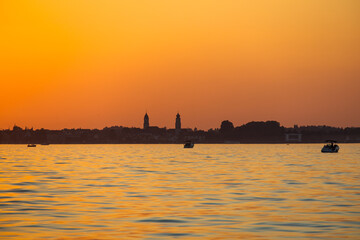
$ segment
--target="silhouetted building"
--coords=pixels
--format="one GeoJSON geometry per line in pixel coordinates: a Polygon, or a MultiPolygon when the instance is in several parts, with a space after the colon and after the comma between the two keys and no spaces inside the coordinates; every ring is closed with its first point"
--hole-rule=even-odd
{"type": "Polygon", "coordinates": [[[288,142],[302,142],[302,134],[300,128],[299,129],[298,125],[294,125],[294,127],[293,128],[285,129],[285,141],[288,142]]]}
{"type": "Polygon", "coordinates": [[[180,115],[178,112],[176,116],[175,128],[176,130],[180,130],[181,128],[181,120],[180,115]]]}
{"type": "Polygon", "coordinates": [[[147,113],[146,113],[144,117],[144,122],[143,127],[144,129],[148,129],[149,127],[149,117],[147,113]]]}
{"type": "Polygon", "coordinates": [[[300,133],[285,133],[285,141],[288,142],[301,142],[302,140],[302,134],[300,133]]]}

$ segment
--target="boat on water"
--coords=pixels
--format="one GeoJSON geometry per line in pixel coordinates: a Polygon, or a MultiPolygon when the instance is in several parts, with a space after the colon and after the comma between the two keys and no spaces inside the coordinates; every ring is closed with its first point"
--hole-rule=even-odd
{"type": "Polygon", "coordinates": [[[186,141],[184,145],[184,148],[193,148],[194,146],[194,142],[190,141],[186,141]]]}
{"type": "Polygon", "coordinates": [[[327,144],[323,146],[322,150],[321,151],[321,152],[326,153],[337,153],[339,151],[340,147],[336,144],[335,145],[336,141],[332,140],[326,140],[327,144]]]}
{"type": "Polygon", "coordinates": [[[27,147],[36,147],[36,144],[28,144],[27,147]]]}

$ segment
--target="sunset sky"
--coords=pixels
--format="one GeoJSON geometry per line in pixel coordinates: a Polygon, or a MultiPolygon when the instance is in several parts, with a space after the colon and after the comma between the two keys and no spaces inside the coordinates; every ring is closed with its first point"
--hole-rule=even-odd
{"type": "Polygon", "coordinates": [[[55,129],[70,128],[99,128],[116,125],[141,127],[146,110],[150,116],[150,125],[174,128],[176,112],[180,111],[183,127],[206,129],[219,127],[222,120],[230,120],[237,126],[250,121],[278,120],[283,126],[304,125],[360,126],[360,0],[354,0],[193,0],[118,0],[62,0],[37,0],[21,1],[5,0],[0,2],[0,130],[14,126],[55,129]]]}

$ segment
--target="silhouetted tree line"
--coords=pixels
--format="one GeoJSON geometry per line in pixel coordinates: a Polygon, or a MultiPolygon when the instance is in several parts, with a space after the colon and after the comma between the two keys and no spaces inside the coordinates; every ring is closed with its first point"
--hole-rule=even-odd
{"type": "Polygon", "coordinates": [[[92,144],[115,143],[182,143],[187,140],[192,140],[198,143],[285,143],[285,134],[296,134],[301,135],[301,142],[322,142],[328,139],[338,140],[340,142],[360,142],[360,128],[341,128],[325,126],[295,126],[291,128],[286,128],[276,121],[265,121],[251,122],[235,127],[229,120],[225,120],[221,124],[219,128],[206,131],[194,129],[184,129],[178,130],[155,127],[151,127],[147,129],[122,127],[120,126],[107,127],[103,129],[67,129],[59,130],[37,129],[36,130],[27,128],[23,129],[21,127],[15,126],[11,129],[0,130],[0,143],[5,144],[26,144],[30,143],[69,144],[92,144]]]}

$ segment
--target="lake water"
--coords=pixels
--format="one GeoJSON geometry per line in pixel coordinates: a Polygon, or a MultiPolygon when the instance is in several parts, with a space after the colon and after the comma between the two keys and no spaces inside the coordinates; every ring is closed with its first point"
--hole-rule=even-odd
{"type": "Polygon", "coordinates": [[[234,144],[214,145],[198,144],[192,149],[183,149],[182,145],[54,145],[29,148],[23,145],[0,145],[0,238],[7,239],[228,239],[360,239],[360,144],[342,144],[338,154],[320,153],[321,144],[234,144]]]}

